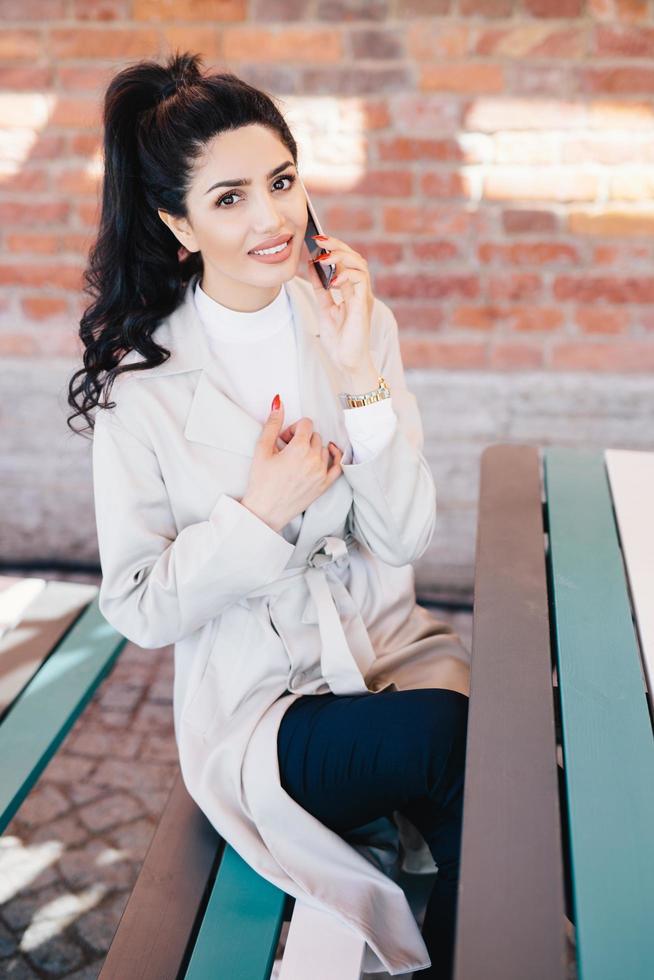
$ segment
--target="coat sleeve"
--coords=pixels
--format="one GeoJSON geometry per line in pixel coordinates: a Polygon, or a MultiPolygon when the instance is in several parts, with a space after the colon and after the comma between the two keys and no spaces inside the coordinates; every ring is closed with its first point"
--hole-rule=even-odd
{"type": "Polygon", "coordinates": [[[341,463],[343,474],[354,492],[349,521],[354,536],[372,552],[390,565],[398,566],[415,561],[426,551],[434,532],[436,517],[436,490],[431,470],[422,452],[424,441],[422,424],[416,398],[407,388],[401,356],[397,320],[387,305],[378,300],[382,322],[381,361],[379,369],[391,388],[393,405],[398,421],[392,435],[376,453],[362,462],[341,463]]]}
{"type": "Polygon", "coordinates": [[[392,396],[381,401],[351,409],[347,409],[343,411],[345,425],[353,452],[351,462],[358,463],[366,461],[378,452],[390,439],[397,425],[397,416],[393,410],[392,396]]]}
{"type": "Polygon", "coordinates": [[[207,520],[191,524],[177,532],[165,485],[155,452],[106,409],[96,415],[93,443],[93,474],[96,521],[102,577],[98,605],[106,620],[126,638],[148,649],[172,644],[196,630],[248,592],[279,577],[295,547],[234,498],[220,492],[207,520]]]}

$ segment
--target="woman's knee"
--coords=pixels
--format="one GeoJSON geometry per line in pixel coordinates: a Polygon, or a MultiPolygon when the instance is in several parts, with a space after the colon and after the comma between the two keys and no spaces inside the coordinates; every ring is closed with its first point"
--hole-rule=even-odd
{"type": "Polygon", "coordinates": [[[430,688],[424,690],[420,724],[422,731],[422,744],[425,754],[425,772],[428,784],[428,791],[433,792],[436,786],[442,782],[460,778],[465,765],[469,699],[465,694],[448,689],[430,688]]]}

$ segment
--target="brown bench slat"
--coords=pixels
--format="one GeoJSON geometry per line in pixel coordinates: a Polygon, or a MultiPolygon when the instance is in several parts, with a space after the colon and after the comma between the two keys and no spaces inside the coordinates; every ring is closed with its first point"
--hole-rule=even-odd
{"type": "Polygon", "coordinates": [[[125,908],[98,980],[176,980],[188,959],[224,846],[224,842],[190,796],[179,772],[148,850],[138,878],[125,908]]]}
{"type": "Polygon", "coordinates": [[[547,584],[538,450],[532,446],[492,445],[482,453],[474,602],[471,683],[455,969],[455,980],[562,980],[566,975],[565,911],[547,584]]]}

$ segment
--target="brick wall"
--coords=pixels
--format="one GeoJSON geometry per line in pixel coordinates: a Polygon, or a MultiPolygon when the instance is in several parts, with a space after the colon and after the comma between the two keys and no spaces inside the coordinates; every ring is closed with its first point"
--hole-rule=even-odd
{"type": "Polygon", "coordinates": [[[114,72],[128,62],[185,48],[202,52],[207,65],[228,68],[278,97],[300,146],[300,168],[325,227],[369,259],[375,292],[392,306],[400,324],[404,360],[425,417],[426,449],[439,483],[442,521],[425,564],[430,576],[469,581],[474,541],[474,508],[479,450],[499,438],[520,438],[521,391],[531,392],[532,441],[653,446],[653,408],[647,396],[654,364],[654,61],[654,2],[638,0],[250,0],[0,0],[3,28],[0,42],[0,381],[12,394],[0,424],[2,459],[0,518],[13,514],[1,551],[13,558],[94,556],[88,446],[62,430],[67,376],[78,366],[77,325],[83,302],[80,276],[95,229],[100,172],[99,115],[103,90],[114,72]],[[565,389],[565,427],[552,436],[549,398],[565,389]],[[478,422],[486,407],[473,399],[500,392],[501,420],[489,408],[480,437],[478,422]],[[587,391],[597,391],[601,425],[587,429],[587,391]],[[451,473],[466,452],[464,474],[450,481],[451,473]]]}

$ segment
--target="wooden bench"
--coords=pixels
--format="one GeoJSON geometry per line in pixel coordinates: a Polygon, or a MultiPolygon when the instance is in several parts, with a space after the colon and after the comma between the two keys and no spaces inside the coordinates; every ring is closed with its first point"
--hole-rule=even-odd
{"type": "Polygon", "coordinates": [[[604,452],[502,445],[489,447],[482,456],[474,599],[471,689],[454,980],[561,980],[571,973],[588,980],[650,980],[654,975],[654,747],[650,698],[654,664],[654,454],[611,449],[604,452]],[[573,930],[577,961],[566,965],[566,935],[573,930]]]}
{"type": "MultiPolygon", "coordinates": [[[[306,963],[319,956],[320,962],[312,976],[359,980],[364,951],[363,942],[333,919],[295,901],[259,876],[222,839],[188,795],[179,771],[101,972],[101,977],[119,980],[215,977],[270,977],[283,923],[290,923],[279,977],[283,980],[306,976],[306,963]]],[[[0,576],[0,822],[4,830],[98,687],[111,670],[126,642],[103,618],[97,605],[97,585],[0,576]]],[[[416,910],[425,904],[432,875],[399,875],[416,910]]],[[[390,841],[383,828],[370,824],[369,853],[377,850],[380,867],[390,841]]]]}

